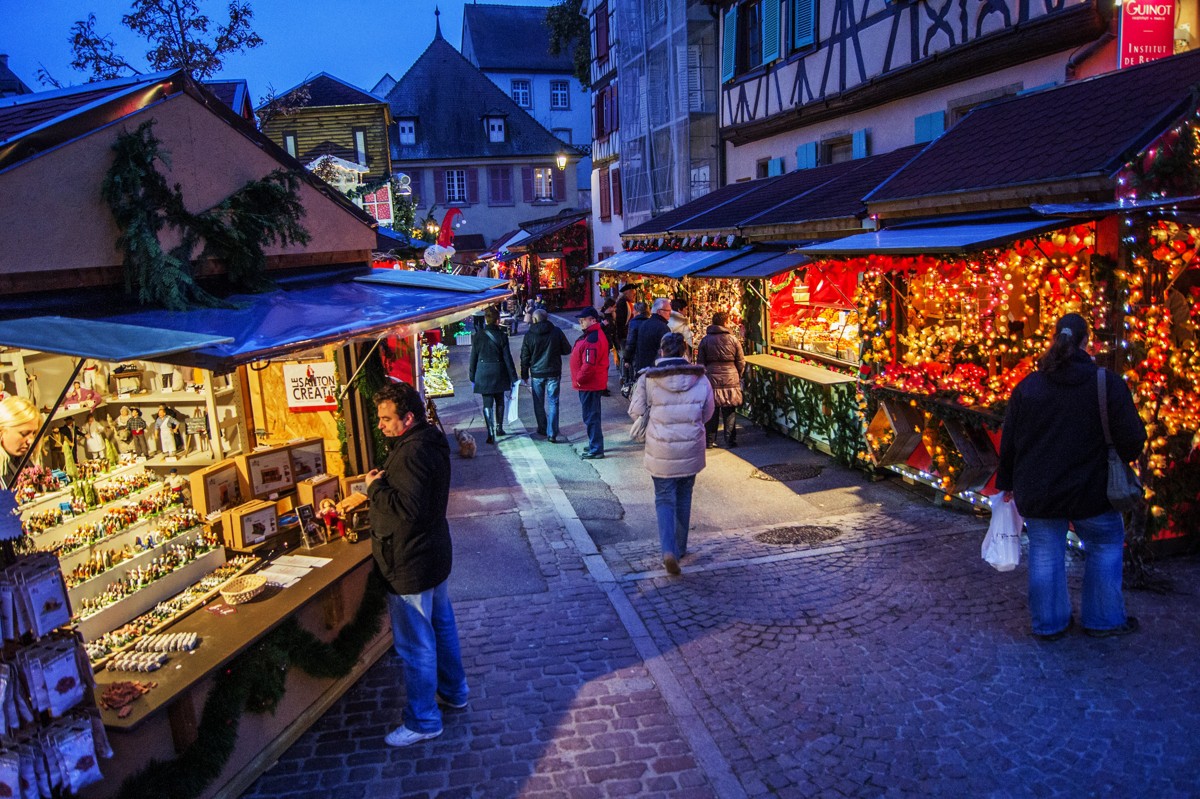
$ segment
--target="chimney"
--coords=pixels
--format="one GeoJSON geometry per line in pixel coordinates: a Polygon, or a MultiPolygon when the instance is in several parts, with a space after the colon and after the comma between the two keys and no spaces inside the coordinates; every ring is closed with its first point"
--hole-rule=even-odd
{"type": "Polygon", "coordinates": [[[7,68],[8,64],[8,54],[0,54],[0,67],[7,68]]]}

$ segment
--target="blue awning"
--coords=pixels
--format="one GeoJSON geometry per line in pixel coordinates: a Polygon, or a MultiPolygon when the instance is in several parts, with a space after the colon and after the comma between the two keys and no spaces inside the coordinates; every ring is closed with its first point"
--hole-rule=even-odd
{"type": "Polygon", "coordinates": [[[589,270],[598,271],[621,272],[630,271],[631,267],[642,264],[665,257],[671,251],[640,251],[626,250],[612,255],[588,267],[589,270]]]}
{"type": "Polygon", "coordinates": [[[692,278],[733,279],[766,279],[802,266],[808,263],[811,259],[805,256],[789,252],[776,251],[756,251],[692,274],[692,278]]]}
{"type": "Polygon", "coordinates": [[[373,269],[370,274],[354,278],[358,282],[373,283],[414,288],[428,288],[446,291],[467,292],[478,292],[507,286],[507,280],[439,272],[393,269],[373,269]]]}
{"type": "Polygon", "coordinates": [[[936,254],[957,255],[982,250],[1071,225],[1071,220],[1059,218],[1027,219],[953,224],[945,223],[906,224],[800,248],[797,252],[812,256],[847,256],[877,254],[903,255],[936,254]]]}
{"type": "Polygon", "coordinates": [[[713,266],[729,261],[741,255],[745,255],[753,251],[749,246],[735,250],[666,251],[670,254],[653,261],[640,263],[624,270],[642,275],[675,279],[679,279],[713,266]]]}
{"type": "Polygon", "coordinates": [[[262,294],[235,295],[226,299],[234,307],[193,309],[188,311],[142,310],[104,316],[104,304],[92,303],[70,309],[78,317],[50,323],[62,317],[28,317],[0,322],[0,344],[107,360],[149,359],[179,365],[203,367],[219,373],[233,371],[237,366],[356,339],[372,339],[387,333],[402,335],[449,324],[509,295],[508,288],[493,288],[474,292],[402,286],[354,280],[362,273],[356,269],[329,279],[287,282],[282,288],[262,294]],[[141,352],[134,348],[98,353],[85,325],[89,322],[105,329],[126,325],[127,340],[142,342],[141,352]],[[4,335],[18,321],[27,335],[19,339],[4,335]],[[199,345],[187,350],[178,350],[177,341],[192,341],[199,345]],[[180,337],[159,339],[164,334],[180,337]]]}
{"type": "Polygon", "coordinates": [[[136,360],[161,360],[166,357],[207,347],[229,344],[234,341],[229,336],[114,323],[109,321],[71,318],[59,316],[43,316],[0,320],[0,345],[113,362],[136,360]]]}

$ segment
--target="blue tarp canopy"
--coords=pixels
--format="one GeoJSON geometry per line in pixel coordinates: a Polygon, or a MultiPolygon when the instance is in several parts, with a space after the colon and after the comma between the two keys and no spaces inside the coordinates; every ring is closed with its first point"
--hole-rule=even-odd
{"type": "Polygon", "coordinates": [[[678,279],[717,265],[751,252],[752,248],[746,247],[735,250],[668,251],[666,256],[650,262],[644,262],[623,270],[642,275],[678,279]]]}
{"type": "Polygon", "coordinates": [[[672,251],[640,251],[626,250],[613,255],[588,267],[589,270],[599,271],[622,272],[631,271],[631,267],[643,265],[655,260],[660,259],[667,255],[672,251]]]}
{"type": "MultiPolygon", "coordinates": [[[[507,288],[495,288],[466,293],[460,289],[406,287],[354,280],[363,270],[343,270],[319,280],[291,280],[281,288],[261,294],[234,295],[225,299],[232,307],[195,309],[186,311],[144,310],[104,315],[105,302],[72,309],[73,318],[32,316],[0,322],[0,344],[113,361],[147,359],[187,366],[198,366],[223,374],[241,365],[359,338],[375,338],[386,333],[402,335],[449,324],[510,294],[507,288]],[[127,346],[96,353],[96,339],[118,340],[112,331],[121,331],[127,346]],[[179,349],[177,343],[184,341],[194,342],[190,349],[179,349]]],[[[442,275],[461,281],[465,276],[442,275]]]]}
{"type": "Polygon", "coordinates": [[[507,286],[507,280],[446,273],[395,269],[373,269],[370,274],[358,277],[355,281],[413,288],[430,288],[440,290],[473,293],[499,288],[507,286]]]}
{"type": "Polygon", "coordinates": [[[769,278],[807,264],[811,259],[805,256],[794,253],[776,251],[755,251],[695,273],[690,276],[696,278],[729,279],[760,279],[769,278]]]}
{"type": "Polygon", "coordinates": [[[849,256],[874,254],[889,255],[903,255],[938,254],[957,255],[986,249],[1074,224],[1071,220],[1059,218],[1027,218],[976,222],[907,224],[799,248],[798,252],[811,256],[849,256]]]}

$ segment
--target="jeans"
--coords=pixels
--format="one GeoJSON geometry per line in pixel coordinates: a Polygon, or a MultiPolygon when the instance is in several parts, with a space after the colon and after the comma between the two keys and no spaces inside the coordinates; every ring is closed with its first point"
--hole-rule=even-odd
{"type": "Polygon", "coordinates": [[[601,401],[602,391],[580,391],[579,395],[582,414],[589,442],[588,451],[597,454],[604,454],[604,442],[601,421],[601,401]]]}
{"type": "Polygon", "coordinates": [[[656,513],[661,547],[663,555],[670,554],[682,559],[686,553],[693,491],[696,477],[692,475],[687,477],[669,478],[653,477],[656,513]]]}
{"type": "Polygon", "coordinates": [[[441,714],[436,701],[437,693],[454,704],[464,703],[469,695],[454,615],[447,589],[447,581],[434,588],[417,594],[404,595],[388,593],[387,597],[395,648],[402,661],[407,700],[403,713],[404,726],[422,734],[442,730],[441,714]]]}
{"type": "Polygon", "coordinates": [[[559,410],[560,378],[545,378],[531,377],[530,384],[538,433],[554,436],[559,435],[559,410]]]}
{"type": "Polygon", "coordinates": [[[1065,561],[1066,540],[1069,520],[1074,523],[1075,531],[1084,544],[1086,554],[1081,605],[1083,628],[1104,630],[1122,626],[1126,620],[1121,584],[1122,576],[1124,531],[1122,518],[1115,510],[1082,520],[1026,518],[1029,543],[1029,601],[1033,632],[1037,634],[1054,634],[1066,628],[1071,614],[1071,606],[1067,588],[1065,561]]]}
{"type": "Polygon", "coordinates": [[[737,406],[717,406],[712,415],[705,423],[707,442],[715,442],[719,426],[724,426],[724,437],[727,444],[736,443],[736,428],[737,406]]]}

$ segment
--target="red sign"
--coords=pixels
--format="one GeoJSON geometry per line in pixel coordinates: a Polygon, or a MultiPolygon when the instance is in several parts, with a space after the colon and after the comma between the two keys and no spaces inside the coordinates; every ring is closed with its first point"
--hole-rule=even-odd
{"type": "Polygon", "coordinates": [[[1174,26],[1176,5],[1175,0],[1128,0],[1120,6],[1119,69],[1152,61],[1174,54],[1174,26]]]}

